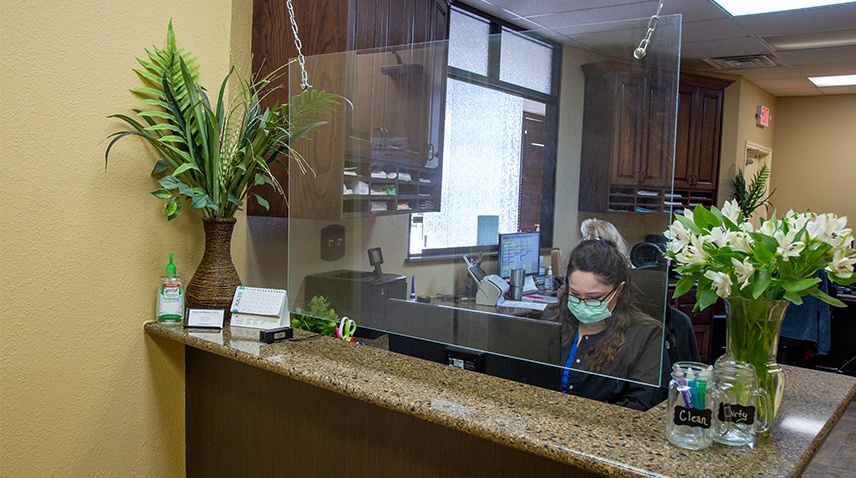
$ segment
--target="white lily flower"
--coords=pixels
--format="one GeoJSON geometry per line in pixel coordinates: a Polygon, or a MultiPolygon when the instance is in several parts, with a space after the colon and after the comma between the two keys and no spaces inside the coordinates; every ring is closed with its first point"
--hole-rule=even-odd
{"type": "Polygon", "coordinates": [[[830,264],[827,269],[830,273],[841,279],[849,279],[853,274],[854,265],[856,265],[856,251],[852,250],[847,251],[840,249],[835,251],[832,262],[830,264]]]}
{"type": "Polygon", "coordinates": [[[738,251],[748,254],[752,254],[752,248],[754,244],[754,241],[748,233],[744,232],[734,232],[729,238],[728,246],[732,249],[738,251]]]}
{"type": "Polygon", "coordinates": [[[739,218],[741,213],[741,210],[736,199],[729,201],[725,202],[721,210],[722,214],[736,224],[740,222],[739,218]]]}
{"type": "Polygon", "coordinates": [[[737,281],[741,282],[740,287],[741,290],[745,288],[749,285],[749,281],[756,269],[747,256],[742,262],[737,260],[736,258],[732,258],[732,265],[734,266],[737,277],[737,281]]]}
{"type": "Polygon", "coordinates": [[[811,214],[805,213],[807,214],[794,214],[788,217],[788,221],[787,222],[791,230],[798,231],[802,229],[812,218],[811,214]]]}
{"type": "Polygon", "coordinates": [[[705,263],[710,257],[703,249],[703,244],[701,236],[692,236],[690,239],[691,244],[688,244],[685,249],[675,256],[679,263],[688,265],[701,264],[705,263]]]}
{"type": "Polygon", "coordinates": [[[715,243],[718,247],[726,247],[731,240],[731,238],[736,234],[732,231],[728,231],[722,227],[718,226],[710,230],[710,234],[703,236],[704,241],[715,243]]]}
{"type": "Polygon", "coordinates": [[[709,270],[704,273],[704,276],[712,281],[712,287],[718,296],[722,298],[725,298],[731,295],[732,279],[725,273],[709,270]]]}
{"type": "Polygon", "coordinates": [[[851,230],[846,227],[846,217],[838,218],[835,214],[828,213],[820,215],[813,221],[808,224],[807,229],[810,238],[826,242],[836,247],[840,247],[845,244],[844,239],[846,236],[851,235],[851,230]]]}
{"type": "Polygon", "coordinates": [[[769,236],[773,236],[777,231],[777,226],[776,221],[772,220],[764,221],[759,230],[759,232],[765,235],[769,236]]]}
{"type": "Polygon", "coordinates": [[[669,228],[664,234],[670,241],[669,247],[673,252],[677,252],[689,243],[692,233],[679,221],[675,221],[669,228]]]}
{"type": "Polygon", "coordinates": [[[690,220],[692,221],[693,219],[693,210],[689,207],[684,209],[684,216],[690,220]]]}
{"type": "Polygon", "coordinates": [[[842,230],[840,235],[835,234],[833,237],[830,237],[828,243],[833,246],[834,249],[844,249],[848,247],[853,241],[853,236],[850,228],[846,228],[842,230]]]}
{"type": "Polygon", "coordinates": [[[740,230],[746,233],[750,233],[754,232],[754,227],[752,223],[747,221],[740,223],[738,226],[740,230]]]}

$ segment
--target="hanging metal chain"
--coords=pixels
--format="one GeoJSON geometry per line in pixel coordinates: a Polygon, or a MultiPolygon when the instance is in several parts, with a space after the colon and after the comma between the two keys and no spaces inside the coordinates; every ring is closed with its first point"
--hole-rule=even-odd
{"type": "Polygon", "coordinates": [[[292,0],[287,0],[286,3],[289,13],[294,39],[294,43],[298,53],[298,58],[297,58],[301,71],[301,82],[300,87],[305,90],[312,87],[308,82],[308,75],[305,66],[305,58],[302,52],[302,43],[298,34],[298,29],[292,4],[292,0]]]}
{"type": "Polygon", "coordinates": [[[648,46],[650,42],[652,34],[656,28],[660,13],[663,6],[664,0],[660,0],[659,3],[656,14],[652,16],[649,20],[646,36],[640,43],[638,47],[634,50],[633,55],[635,59],[640,60],[646,56],[648,46]]]}

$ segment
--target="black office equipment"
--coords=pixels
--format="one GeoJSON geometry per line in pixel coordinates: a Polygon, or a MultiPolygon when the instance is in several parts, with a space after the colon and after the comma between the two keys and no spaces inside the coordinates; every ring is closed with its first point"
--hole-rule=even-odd
{"type": "Polygon", "coordinates": [[[663,255],[666,245],[659,243],[642,242],[636,244],[631,248],[630,255],[631,262],[635,268],[664,268],[666,264],[666,259],[663,255]]]}
{"type": "Polygon", "coordinates": [[[386,303],[389,298],[405,299],[407,295],[405,276],[393,274],[346,270],[340,270],[307,276],[305,282],[305,296],[309,298],[319,295],[326,297],[339,317],[347,316],[356,322],[358,326],[355,336],[373,338],[382,334],[385,329],[386,303]]]}
{"type": "Polygon", "coordinates": [[[392,299],[387,302],[386,326],[389,333],[389,350],[395,352],[446,364],[451,360],[461,360],[465,368],[495,376],[554,390],[561,390],[561,328],[559,323],[469,309],[392,299]]]}
{"type": "Polygon", "coordinates": [[[381,264],[383,264],[383,258],[381,248],[371,248],[373,249],[368,249],[368,253],[370,265],[374,267],[375,277],[380,278],[382,275],[381,264]]]}

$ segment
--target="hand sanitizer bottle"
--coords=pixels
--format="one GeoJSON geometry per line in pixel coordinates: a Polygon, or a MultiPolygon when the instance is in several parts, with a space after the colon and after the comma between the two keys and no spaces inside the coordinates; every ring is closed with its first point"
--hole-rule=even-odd
{"type": "Polygon", "coordinates": [[[546,277],[545,278],[544,287],[547,292],[551,292],[552,291],[554,287],[554,283],[552,267],[550,266],[547,271],[546,277]]]}
{"type": "Polygon", "coordinates": [[[169,262],[166,267],[165,276],[161,277],[161,282],[158,288],[157,301],[157,322],[161,324],[181,324],[183,321],[185,308],[184,303],[184,290],[180,278],[176,273],[176,268],[173,262],[174,254],[169,252],[169,262]]]}

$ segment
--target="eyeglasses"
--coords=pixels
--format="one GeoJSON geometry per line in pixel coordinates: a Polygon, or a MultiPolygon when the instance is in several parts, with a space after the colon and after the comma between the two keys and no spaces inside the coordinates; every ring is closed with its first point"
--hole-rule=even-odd
{"type": "Polygon", "coordinates": [[[568,300],[576,304],[582,303],[589,307],[597,307],[604,303],[609,302],[613,297],[617,291],[617,286],[612,291],[607,294],[604,298],[600,299],[583,299],[570,294],[570,291],[568,296],[568,300]]]}

